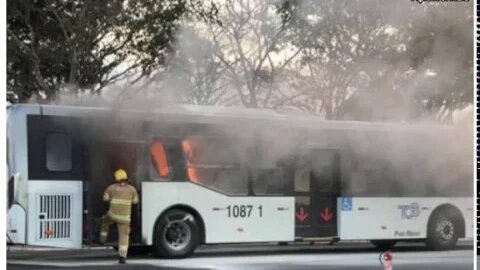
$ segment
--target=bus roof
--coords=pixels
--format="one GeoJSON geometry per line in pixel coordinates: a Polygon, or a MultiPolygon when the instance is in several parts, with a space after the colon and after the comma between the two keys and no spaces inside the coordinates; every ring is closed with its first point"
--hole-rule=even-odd
{"type": "Polygon", "coordinates": [[[25,111],[40,110],[39,114],[48,115],[71,116],[105,115],[121,115],[127,118],[135,118],[144,120],[167,119],[187,123],[200,123],[211,124],[219,122],[226,123],[236,121],[242,121],[277,124],[278,125],[293,128],[327,129],[338,130],[405,130],[432,131],[432,130],[448,128],[448,126],[438,124],[422,123],[390,122],[375,122],[326,120],[320,116],[297,113],[295,114],[279,113],[272,110],[264,109],[241,108],[235,107],[221,107],[194,105],[169,105],[160,107],[150,111],[144,110],[119,110],[106,107],[96,107],[34,104],[16,104],[11,107],[9,114],[25,111]]]}

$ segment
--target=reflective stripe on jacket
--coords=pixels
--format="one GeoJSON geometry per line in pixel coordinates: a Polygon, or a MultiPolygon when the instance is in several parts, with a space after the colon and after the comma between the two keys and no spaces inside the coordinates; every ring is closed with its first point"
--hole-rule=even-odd
{"type": "Polygon", "coordinates": [[[109,201],[110,205],[108,215],[117,222],[126,223],[130,222],[131,210],[131,205],[138,203],[138,193],[134,187],[126,183],[116,183],[109,186],[105,191],[103,197],[105,201],[109,201]]]}

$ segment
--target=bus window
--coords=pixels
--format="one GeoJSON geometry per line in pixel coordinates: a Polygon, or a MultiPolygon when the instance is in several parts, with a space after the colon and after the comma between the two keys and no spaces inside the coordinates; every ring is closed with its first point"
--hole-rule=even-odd
{"type": "Polygon", "coordinates": [[[15,180],[14,176],[10,176],[8,183],[8,199],[7,197],[8,203],[8,207],[9,209],[12,205],[14,200],[14,193],[15,187],[14,182],[15,180]]]}
{"type": "Polygon", "coordinates": [[[351,192],[350,196],[363,196],[367,195],[367,190],[368,176],[366,172],[367,171],[353,171],[350,176],[351,182],[351,188],[350,186],[351,192]]]}
{"type": "Polygon", "coordinates": [[[400,196],[403,192],[403,186],[390,175],[386,174],[386,171],[382,168],[372,169],[374,168],[366,168],[362,169],[359,169],[352,171],[350,176],[351,180],[351,190],[352,196],[389,196],[394,195],[400,196]]]}
{"type": "Polygon", "coordinates": [[[289,194],[289,186],[287,173],[285,169],[280,167],[278,167],[271,169],[260,169],[254,170],[253,175],[253,190],[255,195],[284,195],[289,194]]]}
{"type": "Polygon", "coordinates": [[[289,195],[292,193],[293,185],[292,181],[294,172],[295,162],[290,158],[280,158],[272,165],[267,162],[266,164],[261,161],[257,162],[255,167],[251,165],[251,172],[250,176],[253,183],[253,191],[254,195],[289,195]]]}
{"type": "Polygon", "coordinates": [[[156,141],[151,145],[150,150],[152,163],[156,172],[157,175],[161,178],[168,178],[170,174],[170,170],[166,153],[164,146],[161,142],[157,141],[156,141]]]}
{"type": "Polygon", "coordinates": [[[230,195],[244,195],[248,194],[248,171],[238,165],[239,163],[235,160],[236,154],[232,148],[232,144],[224,140],[216,139],[184,139],[181,144],[186,162],[186,171],[188,179],[192,182],[197,183],[230,195]]]}
{"type": "Polygon", "coordinates": [[[8,130],[7,132],[7,141],[6,145],[7,161],[6,159],[7,163],[7,176],[11,174],[10,159],[11,158],[10,155],[10,147],[9,143],[8,130]]]}
{"type": "Polygon", "coordinates": [[[311,166],[310,177],[316,184],[319,191],[324,191],[333,189],[334,177],[334,159],[335,157],[333,152],[321,151],[312,152],[311,161],[311,166]]]}
{"type": "Polygon", "coordinates": [[[182,141],[182,147],[186,161],[186,169],[189,180],[193,182],[200,183],[209,184],[207,183],[213,181],[219,176],[219,172],[222,167],[221,162],[216,162],[219,161],[219,153],[211,150],[215,149],[215,142],[202,141],[202,142],[195,140],[188,139],[182,141]]]}
{"type": "Polygon", "coordinates": [[[195,142],[192,140],[183,140],[182,143],[182,147],[186,158],[188,163],[194,159],[194,152],[195,142]]]}
{"type": "Polygon", "coordinates": [[[310,179],[309,168],[299,168],[295,171],[294,182],[294,191],[297,192],[310,192],[310,179]]]}
{"type": "Polygon", "coordinates": [[[195,182],[199,182],[201,178],[209,178],[208,174],[207,169],[205,169],[199,168],[194,165],[193,165],[197,159],[197,155],[196,154],[197,148],[195,142],[192,140],[183,140],[182,143],[182,147],[186,161],[186,167],[187,175],[190,181],[195,182]]]}
{"type": "Polygon", "coordinates": [[[62,133],[51,133],[46,135],[46,166],[49,171],[56,172],[64,172],[71,171],[72,167],[72,142],[71,138],[67,135],[62,133]]]}
{"type": "Polygon", "coordinates": [[[311,164],[307,156],[299,155],[297,159],[295,166],[294,181],[294,192],[310,192],[310,172],[311,164]]]}

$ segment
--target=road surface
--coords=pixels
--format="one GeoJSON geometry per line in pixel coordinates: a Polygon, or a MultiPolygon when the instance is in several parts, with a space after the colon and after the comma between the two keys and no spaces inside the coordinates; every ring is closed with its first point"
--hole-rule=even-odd
{"type": "MultiPolygon", "coordinates": [[[[144,270],[163,269],[263,269],[329,269],[359,269],[364,270],[383,269],[379,261],[379,252],[375,251],[370,245],[363,243],[348,243],[331,246],[323,245],[310,246],[306,245],[283,246],[271,245],[254,245],[228,246],[222,245],[201,247],[190,258],[169,260],[154,258],[150,255],[130,255],[126,265],[117,265],[116,254],[113,249],[51,250],[30,250],[11,248],[7,255],[7,269],[11,270],[44,269],[98,269],[106,270],[115,269],[140,269],[144,270]]],[[[456,250],[436,252],[429,251],[420,244],[401,245],[393,250],[393,269],[398,270],[423,269],[443,269],[462,270],[473,269],[474,260],[476,260],[471,244],[461,245],[456,250]]]]}

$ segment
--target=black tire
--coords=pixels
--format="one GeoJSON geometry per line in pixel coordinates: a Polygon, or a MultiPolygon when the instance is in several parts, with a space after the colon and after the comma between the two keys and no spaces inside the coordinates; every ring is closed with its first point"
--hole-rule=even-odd
{"type": "Polygon", "coordinates": [[[153,250],[155,255],[159,257],[174,258],[181,258],[190,255],[196,248],[200,240],[200,230],[197,222],[195,219],[194,215],[182,210],[170,210],[158,220],[155,227],[154,240],[154,245],[153,250]]]}
{"type": "Polygon", "coordinates": [[[278,242],[278,245],[281,246],[288,246],[289,244],[289,242],[278,242]]]}
{"type": "Polygon", "coordinates": [[[455,247],[459,237],[460,227],[461,223],[456,216],[451,213],[451,211],[435,211],[430,218],[428,225],[426,244],[429,249],[436,250],[445,250],[452,249],[455,247]]]}
{"type": "Polygon", "coordinates": [[[394,245],[398,242],[394,240],[372,240],[370,241],[378,250],[382,251],[386,251],[394,247],[394,245]]]}

